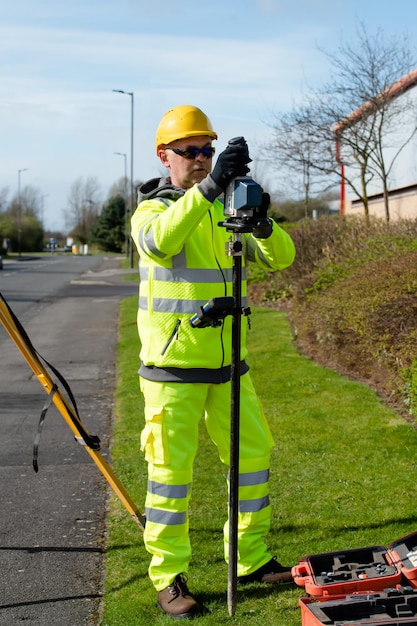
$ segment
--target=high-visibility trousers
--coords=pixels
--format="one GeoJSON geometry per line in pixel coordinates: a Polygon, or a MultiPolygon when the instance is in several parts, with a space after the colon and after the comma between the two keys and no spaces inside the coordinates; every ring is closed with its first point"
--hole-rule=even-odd
{"type": "MultiPolygon", "coordinates": [[[[230,412],[231,384],[181,383],[159,383],[140,378],[140,382],[145,401],[145,426],[141,434],[141,445],[148,463],[148,483],[145,507],[146,523],[144,538],[146,549],[152,555],[149,571],[150,578],[157,590],[162,590],[172,583],[178,573],[187,573],[191,556],[189,533],[188,507],[191,491],[194,459],[197,452],[199,423],[203,416],[210,437],[217,447],[220,459],[227,467],[230,462],[230,412]]],[[[248,373],[241,377],[238,539],[238,577],[252,573],[272,558],[263,539],[269,531],[271,514],[268,488],[270,452],[274,442],[250,377],[248,373]]],[[[228,555],[228,521],[224,527],[224,549],[226,562],[228,555]]]]}

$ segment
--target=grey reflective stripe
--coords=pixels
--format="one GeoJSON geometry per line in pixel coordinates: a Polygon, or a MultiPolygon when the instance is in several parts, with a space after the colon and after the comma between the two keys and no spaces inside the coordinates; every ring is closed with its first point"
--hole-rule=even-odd
{"type": "Polygon", "coordinates": [[[272,267],[268,260],[265,257],[261,250],[258,249],[258,252],[260,260],[264,263],[269,267],[272,267]]]}
{"type": "MultiPolygon", "coordinates": [[[[239,474],[239,486],[242,487],[258,485],[267,483],[269,479],[270,469],[260,470],[261,471],[243,473],[239,474]]],[[[227,478],[228,482],[230,479],[230,469],[227,478]]]]}
{"type": "Polygon", "coordinates": [[[151,228],[144,236],[142,241],[145,243],[149,251],[154,254],[161,259],[166,257],[166,254],[162,253],[156,246],[153,235],[152,226],[151,228]]]}
{"type": "Polygon", "coordinates": [[[250,500],[245,500],[239,501],[239,512],[244,513],[253,513],[258,512],[265,508],[269,506],[270,504],[269,496],[268,495],[261,498],[250,500]]]}
{"type": "Polygon", "coordinates": [[[186,258],[185,249],[184,244],[180,252],[176,255],[172,257],[172,264],[173,268],[178,268],[178,269],[187,267],[186,266],[186,258]]]}
{"type": "Polygon", "coordinates": [[[187,513],[183,512],[177,513],[169,511],[156,509],[147,507],[145,510],[146,521],[165,525],[170,526],[185,524],[187,520],[187,513]]]}
{"type": "MultiPolygon", "coordinates": [[[[205,300],[185,300],[161,298],[154,298],[152,301],[153,311],[157,313],[195,314],[199,311],[200,307],[207,303],[205,300]]],[[[139,296],[139,310],[148,310],[148,298],[145,296],[139,296]]],[[[247,306],[247,297],[242,297],[242,306],[247,306]]]]}
{"type": "Polygon", "coordinates": [[[164,484],[154,481],[149,480],[147,489],[150,493],[166,498],[186,498],[190,492],[191,487],[191,483],[183,485],[168,485],[164,484]]]}
{"type": "Polygon", "coordinates": [[[139,265],[139,271],[140,277],[142,281],[147,281],[149,276],[149,266],[143,266],[139,265]]]}
{"type": "Polygon", "coordinates": [[[148,310],[148,298],[145,296],[140,296],[139,298],[138,305],[139,309],[144,310],[148,310]]]}
{"type": "Polygon", "coordinates": [[[203,306],[206,302],[202,300],[186,300],[159,298],[154,298],[152,302],[154,312],[161,313],[193,314],[197,312],[201,306],[203,306]]]}
{"type": "MultiPolygon", "coordinates": [[[[174,257],[173,262],[173,269],[158,266],[154,268],[154,280],[166,281],[198,283],[217,283],[232,282],[232,268],[212,269],[200,268],[186,268],[183,266],[174,266],[174,260],[178,257],[174,257]]],[[[246,281],[246,268],[242,268],[242,279],[246,281]]]]}
{"type": "Polygon", "coordinates": [[[189,269],[185,268],[171,269],[158,266],[154,268],[154,279],[159,281],[174,282],[205,283],[215,283],[219,282],[223,283],[223,277],[219,269],[189,269]]]}
{"type": "MultiPolygon", "coordinates": [[[[232,269],[228,268],[221,271],[218,269],[189,269],[182,267],[166,268],[159,266],[153,267],[154,275],[154,279],[158,281],[172,282],[209,283],[216,283],[231,282],[232,278],[232,269]]],[[[148,280],[150,269],[149,265],[139,265],[140,278],[144,281],[148,280]]],[[[246,274],[244,267],[242,270],[242,278],[246,279],[246,274]]],[[[177,258],[175,256],[173,260],[177,258]]]]}
{"type": "Polygon", "coordinates": [[[258,246],[257,248],[252,245],[247,245],[245,251],[246,257],[249,261],[254,262],[256,262],[256,249],[258,252],[259,258],[263,263],[269,267],[273,268],[272,267],[270,263],[265,257],[263,253],[258,246]]]}
{"type": "MultiPolygon", "coordinates": [[[[146,233],[144,229],[148,227],[149,221],[140,229],[138,240],[140,249],[146,250],[146,248],[156,256],[160,258],[164,258],[167,256],[157,248],[154,240],[153,233],[152,224],[149,230],[146,233]]],[[[154,216],[151,221],[152,221],[158,217],[154,216]]]]}
{"type": "Polygon", "coordinates": [[[252,486],[267,483],[269,479],[269,469],[261,470],[261,471],[246,473],[239,474],[239,486],[245,487],[248,486],[252,486]]]}

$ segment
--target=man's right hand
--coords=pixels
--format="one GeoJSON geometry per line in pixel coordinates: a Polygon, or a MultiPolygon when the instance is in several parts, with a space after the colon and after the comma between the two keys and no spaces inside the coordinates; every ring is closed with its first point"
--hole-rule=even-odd
{"type": "Polygon", "coordinates": [[[242,144],[236,144],[228,145],[226,149],[218,156],[215,166],[211,174],[211,176],[216,184],[224,190],[225,190],[228,184],[233,178],[246,175],[249,171],[247,164],[251,161],[246,143],[242,144]]]}

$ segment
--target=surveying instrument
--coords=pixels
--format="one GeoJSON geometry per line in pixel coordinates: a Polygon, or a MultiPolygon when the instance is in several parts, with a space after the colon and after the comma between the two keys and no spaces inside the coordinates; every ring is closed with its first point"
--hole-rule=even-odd
{"type": "MultiPolygon", "coordinates": [[[[242,233],[251,233],[257,228],[268,225],[271,221],[266,216],[265,195],[261,186],[248,176],[234,178],[227,186],[224,197],[224,221],[217,224],[234,234],[227,244],[226,253],[233,258],[232,283],[232,297],[213,298],[203,306],[190,320],[191,326],[198,328],[221,325],[221,320],[228,315],[232,316],[231,394],[230,415],[230,457],[229,480],[229,543],[227,600],[229,615],[234,616],[237,603],[237,561],[239,468],[240,407],[241,317],[250,315],[250,307],[242,307],[241,285],[242,281],[242,233]]],[[[246,145],[244,137],[238,137],[229,141],[229,145],[246,145]]]]}

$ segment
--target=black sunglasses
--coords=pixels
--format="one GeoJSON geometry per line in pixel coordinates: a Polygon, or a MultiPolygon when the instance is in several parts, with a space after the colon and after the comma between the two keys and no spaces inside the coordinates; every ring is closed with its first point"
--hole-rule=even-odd
{"type": "Polygon", "coordinates": [[[215,152],[215,148],[211,146],[205,146],[201,148],[194,146],[189,146],[183,150],[178,148],[172,147],[168,147],[165,149],[170,149],[176,154],[190,160],[194,160],[200,153],[206,158],[212,158],[215,152]]]}

